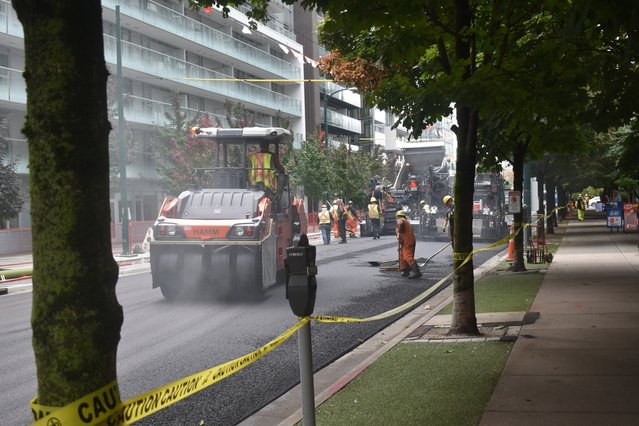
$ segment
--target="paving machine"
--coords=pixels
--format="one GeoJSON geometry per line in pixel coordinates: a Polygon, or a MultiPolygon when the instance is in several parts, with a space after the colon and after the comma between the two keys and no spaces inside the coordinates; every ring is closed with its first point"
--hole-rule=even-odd
{"type": "Polygon", "coordinates": [[[285,282],[285,268],[286,248],[293,245],[296,238],[307,231],[307,220],[302,200],[296,198],[290,193],[288,176],[285,172],[272,170],[276,177],[276,187],[271,190],[260,184],[256,187],[249,186],[249,177],[252,172],[249,157],[264,142],[268,142],[274,155],[279,157],[280,147],[290,139],[290,132],[280,128],[252,128],[231,129],[211,128],[193,128],[194,137],[210,139],[215,153],[215,167],[194,170],[193,185],[176,197],[166,197],[153,228],[153,239],[150,244],[150,259],[153,288],[159,288],[166,299],[209,296],[223,298],[245,295],[259,295],[270,286],[285,282]]]}
{"type": "MultiPolygon", "coordinates": [[[[393,185],[385,185],[373,178],[366,194],[377,198],[383,213],[381,228],[381,233],[385,235],[394,235],[396,222],[395,215],[398,210],[404,210],[414,225],[417,232],[423,236],[447,236],[441,231],[444,221],[445,210],[442,200],[443,196],[451,194],[454,180],[454,172],[451,158],[447,155],[445,142],[440,141],[406,143],[401,149],[401,155],[400,168],[393,185]],[[421,204],[422,200],[429,205],[428,214],[425,214],[421,204]]],[[[366,235],[370,234],[370,224],[368,219],[363,227],[366,235]]]]}

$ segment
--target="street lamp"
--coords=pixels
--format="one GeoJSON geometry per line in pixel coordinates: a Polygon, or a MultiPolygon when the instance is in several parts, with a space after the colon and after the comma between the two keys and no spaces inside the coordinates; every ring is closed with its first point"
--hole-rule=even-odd
{"type": "Polygon", "coordinates": [[[328,146],[328,116],[327,112],[328,98],[331,97],[340,92],[349,90],[351,91],[355,91],[358,89],[355,87],[350,87],[346,88],[342,88],[335,91],[329,94],[325,93],[323,102],[324,116],[324,142],[325,146],[328,146]]]}

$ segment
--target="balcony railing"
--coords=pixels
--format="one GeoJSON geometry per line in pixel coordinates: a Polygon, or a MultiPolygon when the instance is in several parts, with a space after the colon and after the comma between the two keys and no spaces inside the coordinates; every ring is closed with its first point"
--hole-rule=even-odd
{"type": "Polygon", "coordinates": [[[334,94],[331,97],[335,99],[339,99],[341,101],[349,104],[357,108],[361,108],[361,95],[352,91],[348,90],[341,90],[346,88],[345,87],[335,83],[331,82],[323,82],[320,86],[320,92],[326,95],[334,94]]]}
{"type": "MultiPolygon", "coordinates": [[[[237,99],[247,103],[259,105],[300,117],[302,113],[302,104],[300,100],[247,82],[238,81],[230,81],[232,77],[208,69],[128,42],[122,42],[122,59],[123,67],[176,82],[188,86],[193,87],[228,98],[237,99]]],[[[117,45],[115,37],[104,34],[105,60],[112,64],[116,64],[117,45]]]]}
{"type": "Polygon", "coordinates": [[[10,102],[20,104],[26,104],[26,85],[22,74],[23,70],[17,70],[4,67],[0,67],[0,101],[10,102]]]}
{"type": "Polygon", "coordinates": [[[149,25],[163,30],[191,41],[245,63],[254,65],[266,71],[287,79],[301,79],[301,68],[296,64],[285,61],[262,50],[236,39],[229,35],[214,29],[171,9],[157,3],[148,1],[102,0],[102,6],[115,10],[115,5],[120,5],[121,13],[136,19],[149,25]]]}
{"type": "MultiPolygon", "coordinates": [[[[161,53],[123,41],[123,63],[125,67],[161,77],[174,76],[173,80],[223,96],[259,105],[300,117],[302,113],[302,105],[299,100],[246,82],[184,80],[184,77],[190,77],[214,79],[229,79],[230,77],[161,53]]],[[[151,2],[143,2],[155,5],[158,13],[141,13],[141,5],[134,6],[128,3],[122,4],[138,10],[139,18],[145,17],[151,25],[164,23],[167,18],[159,19],[160,12],[170,13],[174,22],[181,22],[185,28],[193,28],[193,32],[182,35],[197,42],[200,37],[195,34],[214,34],[221,39],[204,35],[205,40],[199,41],[205,45],[226,53],[233,52],[244,57],[240,59],[268,69],[270,63],[274,68],[283,68],[279,74],[287,78],[299,78],[301,72],[298,67],[213,29],[205,26],[172,10],[151,2]]],[[[22,28],[9,2],[0,0],[0,32],[23,38],[22,28]]],[[[116,63],[116,46],[115,37],[104,35],[105,58],[106,62],[116,63]]],[[[182,24],[174,24],[167,30],[175,31],[182,24]]],[[[102,4],[115,3],[111,0],[104,0],[102,4]]],[[[17,99],[18,93],[12,90],[12,96],[17,99]]]]}
{"type": "Polygon", "coordinates": [[[0,0],[0,33],[4,33],[20,38],[24,38],[23,29],[21,24],[17,17],[16,13],[12,6],[10,1],[4,0],[0,0]]]}
{"type": "MultiPolygon", "coordinates": [[[[296,36],[291,30],[286,27],[285,23],[281,22],[276,17],[269,16],[269,19],[263,24],[289,39],[296,40],[296,36]]],[[[235,7],[241,13],[245,14],[251,10],[250,6],[243,5],[239,5],[235,7]]],[[[283,13],[293,14],[290,10],[290,6],[279,2],[279,6],[282,10],[283,13]]]]}
{"type": "Polygon", "coordinates": [[[362,131],[362,124],[360,120],[347,116],[331,110],[327,110],[327,117],[328,125],[334,127],[356,133],[361,135],[362,131]]]}

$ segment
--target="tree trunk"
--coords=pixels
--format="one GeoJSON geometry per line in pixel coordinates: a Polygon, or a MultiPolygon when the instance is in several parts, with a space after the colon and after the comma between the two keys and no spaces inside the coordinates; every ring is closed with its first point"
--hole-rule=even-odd
{"type": "Polygon", "coordinates": [[[555,194],[556,186],[555,181],[553,177],[548,176],[546,183],[546,204],[548,212],[548,217],[546,221],[546,230],[547,234],[554,234],[554,227],[556,222],[555,199],[555,194]]]}
{"type": "MultiPolygon", "coordinates": [[[[523,210],[519,213],[514,213],[514,224],[516,235],[514,239],[514,254],[512,268],[512,272],[519,272],[526,271],[524,260],[524,229],[522,229],[523,219],[523,210]]],[[[524,161],[527,145],[526,143],[518,143],[513,153],[513,187],[515,191],[520,191],[523,201],[523,183],[524,161]]]]}
{"type": "Polygon", "coordinates": [[[455,184],[454,239],[453,263],[455,271],[453,276],[454,290],[452,324],[449,332],[453,334],[465,334],[474,335],[479,334],[475,312],[473,263],[472,259],[460,267],[468,255],[473,251],[472,238],[472,216],[476,153],[477,113],[468,108],[457,107],[457,117],[459,128],[455,184]]]}
{"type": "Polygon", "coordinates": [[[33,299],[32,318],[33,342],[37,371],[39,403],[46,406],[59,407],[116,380],[116,353],[124,313],[114,294],[119,269],[112,256],[110,229],[108,137],[110,127],[107,117],[106,94],[107,71],[104,59],[101,1],[97,0],[43,2],[32,0],[12,0],[24,30],[27,113],[23,132],[28,137],[33,245],[33,299]]]}
{"type": "MultiPolygon", "coordinates": [[[[462,262],[473,251],[472,240],[472,215],[476,154],[478,119],[479,115],[476,109],[458,102],[456,107],[458,126],[456,132],[458,144],[457,149],[456,172],[454,191],[455,208],[454,213],[454,244],[453,263],[455,271],[453,277],[453,307],[452,322],[449,332],[453,334],[462,334],[475,335],[479,334],[475,312],[473,263],[472,259],[461,267],[462,262]]],[[[472,10],[467,0],[456,0],[455,4],[456,14],[455,26],[457,31],[455,46],[455,56],[457,60],[465,60],[469,64],[465,70],[464,79],[469,78],[473,71],[471,67],[471,43],[464,30],[472,27],[472,10]]]]}
{"type": "Polygon", "coordinates": [[[560,220],[564,220],[566,218],[567,214],[567,206],[568,198],[565,190],[563,187],[559,187],[558,190],[557,194],[558,198],[558,203],[560,207],[559,214],[559,218],[560,220]]]}

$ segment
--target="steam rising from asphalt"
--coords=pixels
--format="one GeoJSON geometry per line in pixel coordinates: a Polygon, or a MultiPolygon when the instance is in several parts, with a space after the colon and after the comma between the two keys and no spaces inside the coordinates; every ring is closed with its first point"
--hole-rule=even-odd
{"type": "Polygon", "coordinates": [[[255,301],[256,295],[252,292],[248,290],[257,287],[257,283],[251,282],[249,280],[240,278],[230,273],[228,269],[218,268],[212,273],[206,274],[201,267],[198,270],[191,269],[189,273],[183,274],[182,281],[178,286],[181,290],[178,300],[193,301],[224,301],[247,302],[255,301]]]}

